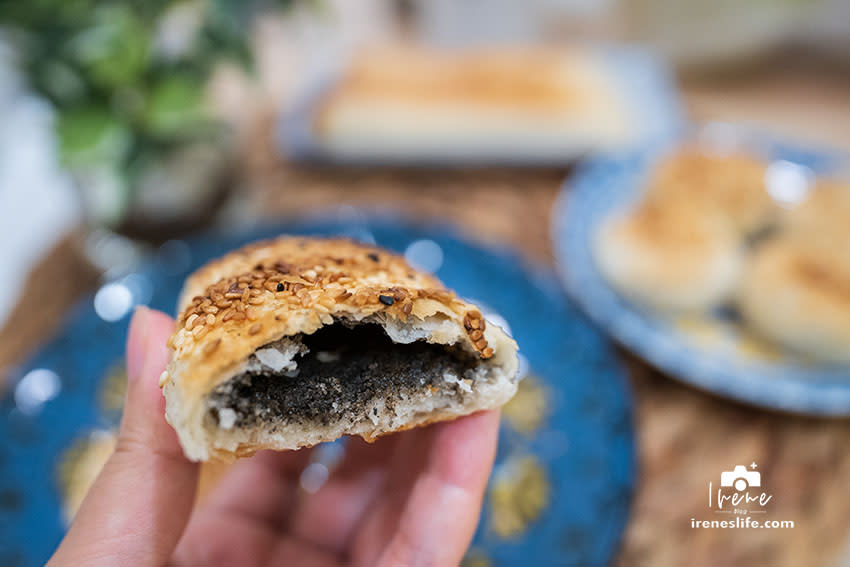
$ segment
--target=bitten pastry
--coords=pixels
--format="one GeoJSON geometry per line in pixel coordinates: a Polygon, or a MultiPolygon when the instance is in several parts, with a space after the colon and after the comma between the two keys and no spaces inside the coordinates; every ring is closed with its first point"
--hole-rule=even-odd
{"type": "Polygon", "coordinates": [[[640,303],[665,311],[701,311],[717,306],[729,298],[739,277],[743,259],[743,247],[730,223],[719,215],[707,214],[692,215],[674,208],[645,203],[636,209],[625,214],[613,215],[602,224],[593,244],[593,251],[597,267],[610,284],[624,295],[640,303]]]}
{"type": "Polygon", "coordinates": [[[351,159],[386,158],[449,159],[455,156],[466,159],[494,159],[562,161],[583,152],[623,145],[633,137],[631,121],[621,97],[599,61],[591,53],[577,49],[487,48],[443,50],[395,46],[370,48],[358,54],[340,80],[320,101],[313,127],[323,147],[334,155],[351,159]]]}
{"type": "Polygon", "coordinates": [[[498,327],[486,322],[479,309],[457,297],[435,278],[410,268],[400,257],[381,249],[344,240],[283,237],[242,248],[206,265],[188,278],[181,296],[176,330],[169,342],[172,357],[160,381],[167,401],[166,417],[176,431],[186,454],[191,460],[234,459],[264,449],[284,450],[310,446],[346,435],[359,435],[366,439],[503,405],[516,393],[517,358],[515,342],[498,327]]]}
{"type": "Polygon", "coordinates": [[[836,259],[836,249],[826,249],[793,235],[771,239],[757,249],[746,270],[738,295],[738,308],[749,325],[761,334],[794,351],[836,363],[850,363],[850,264],[836,259]]]}

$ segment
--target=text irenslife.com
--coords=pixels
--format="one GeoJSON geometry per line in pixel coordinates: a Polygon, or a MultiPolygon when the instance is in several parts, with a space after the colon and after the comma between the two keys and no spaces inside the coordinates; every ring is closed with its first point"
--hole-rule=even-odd
{"type": "Polygon", "coordinates": [[[771,529],[794,528],[794,520],[766,520],[760,521],[747,516],[745,517],[737,517],[733,520],[697,520],[692,517],[690,522],[692,528],[757,528],[771,529]]]}

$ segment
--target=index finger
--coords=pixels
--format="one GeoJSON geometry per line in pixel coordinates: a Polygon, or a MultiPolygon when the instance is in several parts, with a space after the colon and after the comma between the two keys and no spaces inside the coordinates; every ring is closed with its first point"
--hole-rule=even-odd
{"type": "Polygon", "coordinates": [[[498,437],[499,410],[490,410],[432,426],[428,446],[420,448],[427,453],[419,469],[406,467],[408,491],[406,499],[399,503],[398,494],[388,494],[367,520],[362,531],[358,535],[353,554],[355,565],[458,565],[471,540],[478,522],[482,498],[495,457],[498,437]]]}

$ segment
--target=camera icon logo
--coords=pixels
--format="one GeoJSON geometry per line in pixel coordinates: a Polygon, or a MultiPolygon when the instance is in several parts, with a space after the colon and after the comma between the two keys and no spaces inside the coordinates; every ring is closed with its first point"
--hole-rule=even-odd
{"type": "Polygon", "coordinates": [[[746,466],[738,465],[731,471],[725,471],[721,472],[721,487],[734,487],[736,491],[740,492],[751,486],[754,487],[761,487],[761,476],[760,472],[753,470],[748,470],[746,466]]]}

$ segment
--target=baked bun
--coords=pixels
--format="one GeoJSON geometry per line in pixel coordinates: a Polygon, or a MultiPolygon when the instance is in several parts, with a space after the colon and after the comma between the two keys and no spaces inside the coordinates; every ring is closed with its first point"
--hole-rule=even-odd
{"type": "Polygon", "coordinates": [[[470,159],[497,158],[560,161],[586,151],[622,146],[632,137],[632,129],[624,104],[598,60],[590,53],[578,49],[512,48],[486,48],[446,50],[393,46],[365,49],[356,55],[338,83],[320,101],[313,128],[323,147],[334,155],[350,158],[390,157],[427,159],[457,156],[470,159]]]}
{"type": "Polygon", "coordinates": [[[684,148],[668,156],[658,164],[652,175],[646,199],[662,206],[669,206],[681,210],[689,210],[693,216],[705,213],[722,215],[727,218],[735,229],[744,235],[755,233],[772,223],[779,209],[767,190],[765,181],[766,163],[752,156],[741,153],[717,155],[706,154],[698,149],[684,148]]]}
{"type": "Polygon", "coordinates": [[[644,203],[636,209],[625,214],[613,215],[602,224],[593,244],[593,253],[599,270],[611,285],[624,295],[640,303],[665,311],[698,311],[713,308],[728,299],[737,282],[743,259],[743,248],[730,223],[720,216],[711,214],[697,214],[667,206],[644,203]]]}
{"type": "MultiPolygon", "coordinates": [[[[816,247],[830,249],[834,251],[845,251],[850,240],[850,183],[829,179],[821,179],[816,182],[803,201],[788,209],[783,218],[781,228],[785,233],[793,234],[795,238],[807,242],[816,247]]],[[[834,260],[838,262],[850,260],[846,254],[834,254],[834,260]]]]}
{"type": "Polygon", "coordinates": [[[828,361],[839,363],[850,363],[850,267],[834,260],[836,254],[791,236],[785,236],[768,241],[758,248],[744,274],[738,296],[738,307],[743,317],[754,330],[794,351],[828,361]]]}
{"type": "Polygon", "coordinates": [[[177,432],[185,453],[191,460],[229,459],[250,455],[261,449],[287,450],[310,446],[346,435],[358,435],[368,440],[393,432],[501,406],[516,393],[517,345],[497,326],[486,323],[479,310],[443,287],[436,278],[412,269],[401,258],[385,250],[340,239],[283,237],[242,248],[206,265],[188,279],[181,297],[176,330],[170,340],[171,359],[161,381],[167,402],[166,417],[177,432]]]}

